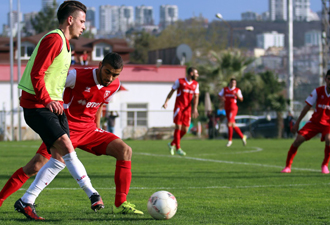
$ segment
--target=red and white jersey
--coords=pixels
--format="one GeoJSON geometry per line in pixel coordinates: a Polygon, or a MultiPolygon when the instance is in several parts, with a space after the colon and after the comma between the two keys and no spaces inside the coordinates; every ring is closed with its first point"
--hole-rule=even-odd
{"type": "Polygon", "coordinates": [[[327,93],[326,88],[324,85],[313,90],[311,94],[309,95],[305,101],[307,105],[313,106],[315,103],[315,109],[313,114],[310,120],[311,121],[315,123],[318,123],[323,125],[330,126],[330,94],[327,93]]]}
{"type": "Polygon", "coordinates": [[[67,78],[63,97],[64,103],[64,107],[67,118],[68,118],[69,126],[71,126],[73,122],[77,127],[78,125],[82,128],[86,127],[95,126],[95,116],[98,109],[103,103],[108,104],[113,94],[119,90],[120,84],[119,79],[115,79],[110,85],[106,87],[98,83],[97,79],[96,70],[95,68],[85,68],[81,69],[76,69],[70,70],[67,78]]]}
{"type": "Polygon", "coordinates": [[[177,90],[177,95],[175,104],[175,108],[182,108],[180,109],[190,108],[191,106],[191,102],[193,98],[194,95],[199,94],[199,85],[197,81],[193,80],[190,82],[188,82],[186,78],[181,78],[177,79],[172,87],[173,90],[177,90]]]}
{"type": "Polygon", "coordinates": [[[236,87],[231,89],[229,87],[225,87],[220,91],[218,95],[225,98],[225,109],[231,109],[237,107],[237,94],[239,97],[243,97],[240,89],[236,87]]]}

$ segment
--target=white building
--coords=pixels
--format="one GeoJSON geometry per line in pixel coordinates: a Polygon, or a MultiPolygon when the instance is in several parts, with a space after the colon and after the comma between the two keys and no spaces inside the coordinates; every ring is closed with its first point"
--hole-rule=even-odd
{"type": "Polygon", "coordinates": [[[99,8],[99,33],[103,35],[117,32],[119,29],[119,19],[118,21],[119,15],[118,6],[105,5],[101,5],[99,8]]]}
{"type": "Polygon", "coordinates": [[[293,17],[294,21],[310,21],[309,15],[310,9],[310,0],[293,0],[293,17]]]}
{"type": "Polygon", "coordinates": [[[282,20],[286,21],[287,19],[287,0],[269,0],[269,9],[270,19],[271,21],[282,20]]]}
{"type": "Polygon", "coordinates": [[[276,31],[272,31],[271,33],[266,33],[258,34],[257,37],[257,46],[258,48],[267,49],[270,47],[284,47],[284,34],[277,33],[276,31]]]}
{"type": "Polygon", "coordinates": [[[128,29],[134,26],[134,8],[131,6],[121,6],[117,9],[119,10],[118,14],[119,18],[118,17],[119,23],[119,32],[125,33],[128,29]]]}
{"type": "Polygon", "coordinates": [[[135,9],[135,25],[137,26],[150,25],[154,25],[154,20],[153,7],[151,6],[147,6],[141,5],[143,6],[136,6],[135,9]]]}
{"type": "Polygon", "coordinates": [[[26,32],[30,35],[35,35],[36,33],[32,25],[31,20],[32,20],[37,16],[38,12],[32,12],[24,14],[24,20],[25,28],[26,32]]]}
{"type": "Polygon", "coordinates": [[[305,46],[318,46],[322,44],[321,41],[321,31],[316,30],[312,30],[305,33],[305,46]]]}
{"type": "Polygon", "coordinates": [[[172,24],[176,21],[177,21],[179,17],[178,14],[178,6],[176,5],[161,5],[160,8],[160,21],[159,23],[160,29],[164,29],[168,26],[172,24]]]}
{"type": "Polygon", "coordinates": [[[95,8],[93,7],[87,7],[86,16],[86,21],[90,22],[90,26],[94,27],[96,26],[95,21],[95,8]]]}
{"type": "Polygon", "coordinates": [[[241,13],[241,20],[248,21],[253,21],[260,20],[260,15],[256,13],[251,11],[249,11],[241,13]]]}

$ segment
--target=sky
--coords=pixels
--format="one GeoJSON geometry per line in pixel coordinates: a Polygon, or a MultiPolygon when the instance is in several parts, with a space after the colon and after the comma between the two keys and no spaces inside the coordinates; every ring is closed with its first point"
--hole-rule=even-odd
{"type": "MultiPolygon", "coordinates": [[[[160,5],[177,5],[179,12],[179,19],[187,19],[201,14],[211,22],[212,20],[216,20],[215,16],[216,12],[222,14],[223,18],[228,21],[233,20],[241,20],[241,12],[252,11],[260,14],[268,10],[268,0],[122,0],[118,1],[106,0],[80,0],[88,7],[95,7],[96,13],[96,26],[98,29],[98,10],[100,5],[114,5],[139,6],[143,5],[148,6],[152,6],[154,10],[154,15],[155,23],[158,24],[159,20],[159,9],[160,5]]],[[[0,30],[2,34],[2,25],[7,23],[7,14],[10,10],[10,1],[12,1],[13,10],[17,10],[17,0],[0,0],[0,30]]],[[[42,0],[20,0],[20,7],[22,14],[41,10],[41,4],[42,0]]],[[[310,0],[312,11],[317,12],[322,10],[322,0],[310,0]]],[[[60,5],[64,0],[57,0],[60,5]]]]}

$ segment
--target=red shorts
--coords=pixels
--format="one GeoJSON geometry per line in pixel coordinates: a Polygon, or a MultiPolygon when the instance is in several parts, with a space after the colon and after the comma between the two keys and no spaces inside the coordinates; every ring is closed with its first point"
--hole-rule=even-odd
{"type": "Polygon", "coordinates": [[[232,108],[229,110],[226,109],[225,112],[226,110],[226,115],[228,123],[235,123],[235,118],[237,114],[238,110],[238,107],[234,108],[232,108]]]}
{"type": "MultiPolygon", "coordinates": [[[[76,129],[77,130],[70,129],[70,139],[74,148],[79,148],[87,152],[89,152],[98,156],[101,155],[106,155],[106,149],[109,143],[116,139],[120,138],[111,133],[98,128],[92,127],[93,128],[80,130],[76,129]]],[[[46,144],[42,143],[37,152],[38,153],[50,160],[51,156],[47,151],[46,144]]]]}
{"type": "Polygon", "coordinates": [[[319,133],[321,133],[322,134],[321,141],[324,141],[324,138],[326,134],[330,134],[330,127],[328,126],[323,125],[314,123],[310,121],[308,121],[304,126],[304,127],[299,130],[298,133],[300,135],[304,137],[306,139],[304,140],[309,140],[319,133]]]}
{"type": "Polygon", "coordinates": [[[182,109],[178,107],[179,108],[174,108],[174,113],[173,120],[175,124],[179,125],[183,125],[187,127],[191,126],[190,125],[191,119],[191,109],[182,110],[182,109]]]}

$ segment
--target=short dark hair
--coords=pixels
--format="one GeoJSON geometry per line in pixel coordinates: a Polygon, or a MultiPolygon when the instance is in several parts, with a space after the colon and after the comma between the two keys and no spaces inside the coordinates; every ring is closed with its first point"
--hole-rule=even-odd
{"type": "Polygon", "coordinates": [[[231,83],[234,79],[236,82],[236,78],[232,77],[230,80],[231,83]]]}
{"type": "Polygon", "coordinates": [[[62,24],[68,17],[72,15],[77,11],[84,11],[82,12],[86,13],[87,9],[85,5],[78,1],[68,0],[69,1],[64,1],[59,7],[57,13],[57,18],[59,22],[59,24],[62,24]]]}
{"type": "Polygon", "coordinates": [[[102,65],[108,64],[112,66],[114,69],[118,69],[123,68],[123,62],[122,58],[118,53],[114,52],[111,52],[107,54],[102,61],[102,65]]]}
{"type": "Polygon", "coordinates": [[[195,70],[198,70],[194,67],[189,67],[187,71],[188,75],[189,74],[195,70]]]}
{"type": "Polygon", "coordinates": [[[330,75],[330,70],[328,70],[325,76],[326,76],[330,75]]]}

